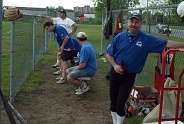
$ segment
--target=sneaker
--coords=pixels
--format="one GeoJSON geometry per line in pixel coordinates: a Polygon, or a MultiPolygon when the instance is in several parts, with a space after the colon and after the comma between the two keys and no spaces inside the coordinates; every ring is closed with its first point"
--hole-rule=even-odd
{"type": "MultiPolygon", "coordinates": [[[[81,80],[79,81],[85,85],[87,85],[85,81],[83,80],[81,80]]],[[[76,93],[79,89],[79,86],[76,86],[75,89],[76,93]]]]}
{"type": "Polygon", "coordinates": [[[52,73],[55,75],[60,75],[62,71],[61,69],[55,72],[52,73]]]}
{"type": "MultiPolygon", "coordinates": [[[[79,86],[76,86],[75,88],[75,92],[78,92],[79,90],[79,86]]],[[[80,81],[86,85],[86,82],[82,80],[80,81]]]]}
{"type": "Polygon", "coordinates": [[[55,83],[60,84],[65,84],[66,82],[67,81],[63,78],[60,79],[60,80],[55,83]]]}
{"type": "Polygon", "coordinates": [[[60,75],[61,76],[59,76],[55,79],[59,80],[64,78],[60,75]]]}
{"type": "Polygon", "coordinates": [[[62,69],[60,67],[60,66],[55,68],[58,70],[62,69]]]}
{"type": "Polygon", "coordinates": [[[79,88],[77,85],[75,88],[76,93],[77,91],[78,93],[79,88]]]}
{"type": "Polygon", "coordinates": [[[51,66],[54,68],[59,67],[61,66],[59,65],[61,64],[57,63],[51,66]]]}
{"type": "Polygon", "coordinates": [[[81,95],[88,91],[89,90],[89,86],[85,85],[87,86],[84,88],[80,88],[79,86],[78,92],[77,90],[76,95],[81,95]]]}

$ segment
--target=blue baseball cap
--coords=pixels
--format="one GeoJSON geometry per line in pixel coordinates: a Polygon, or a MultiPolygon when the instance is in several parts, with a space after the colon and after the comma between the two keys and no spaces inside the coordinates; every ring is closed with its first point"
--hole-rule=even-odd
{"type": "Polygon", "coordinates": [[[132,14],[131,12],[129,19],[136,18],[141,21],[142,21],[142,15],[140,13],[134,12],[132,14]]]}

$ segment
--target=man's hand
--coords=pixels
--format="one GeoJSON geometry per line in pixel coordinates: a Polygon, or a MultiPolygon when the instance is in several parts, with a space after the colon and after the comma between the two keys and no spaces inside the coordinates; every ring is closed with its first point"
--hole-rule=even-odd
{"type": "Polygon", "coordinates": [[[58,52],[58,55],[61,55],[61,52],[58,52]]]}
{"type": "Polygon", "coordinates": [[[117,73],[122,74],[123,74],[124,70],[122,69],[120,65],[114,65],[114,69],[117,73]]]}

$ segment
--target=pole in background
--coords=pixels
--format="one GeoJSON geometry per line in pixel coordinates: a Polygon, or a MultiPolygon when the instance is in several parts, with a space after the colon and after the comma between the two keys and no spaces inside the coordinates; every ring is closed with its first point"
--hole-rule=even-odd
{"type": "MultiPolygon", "coordinates": [[[[2,18],[3,14],[2,11],[3,5],[2,7],[3,3],[3,0],[1,0],[0,3],[1,10],[0,13],[0,88],[1,90],[2,82],[1,84],[2,80],[2,65],[1,67],[2,63],[2,18]]],[[[2,100],[1,96],[0,99],[0,108],[1,108],[2,100]]],[[[1,122],[1,109],[0,110],[0,124],[1,122]]]]}
{"type": "Polygon", "coordinates": [[[111,11],[110,10],[110,0],[107,0],[107,12],[111,11]]]}
{"type": "Polygon", "coordinates": [[[148,32],[148,28],[147,30],[148,24],[148,0],[146,1],[147,3],[146,2],[147,8],[147,12],[146,25],[146,32],[148,32]]]}
{"type": "Polygon", "coordinates": [[[15,58],[14,60],[15,56],[15,47],[14,49],[15,43],[15,21],[11,21],[11,46],[10,50],[11,48],[10,53],[10,102],[13,106],[14,103],[15,93],[15,58]]]}

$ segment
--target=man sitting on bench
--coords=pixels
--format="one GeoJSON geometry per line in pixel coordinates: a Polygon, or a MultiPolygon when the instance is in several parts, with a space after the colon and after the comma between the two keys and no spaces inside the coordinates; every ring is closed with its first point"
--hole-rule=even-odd
{"type": "Polygon", "coordinates": [[[89,89],[89,87],[84,80],[80,80],[81,77],[93,77],[95,75],[97,68],[97,62],[96,58],[97,58],[95,49],[94,48],[92,44],[87,41],[87,37],[85,33],[83,32],[79,32],[77,35],[77,39],[79,43],[82,47],[80,53],[79,60],[79,65],[77,66],[72,67],[67,69],[66,71],[67,75],[67,80],[71,83],[77,86],[76,94],[79,95],[80,95],[88,91],[89,89]]]}

